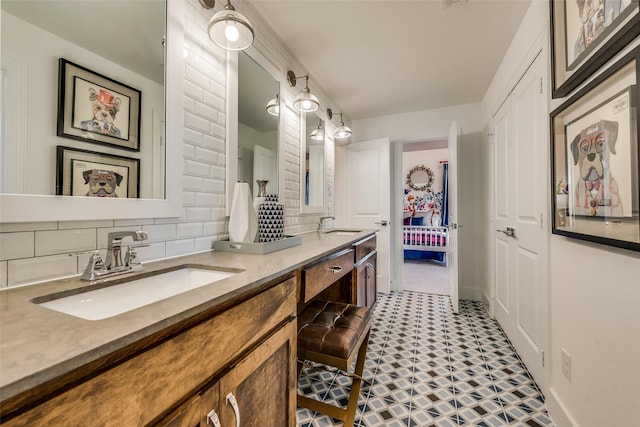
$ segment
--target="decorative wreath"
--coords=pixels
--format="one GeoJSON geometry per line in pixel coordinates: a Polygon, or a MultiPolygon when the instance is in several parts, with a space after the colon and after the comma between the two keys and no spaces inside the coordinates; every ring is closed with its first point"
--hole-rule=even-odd
{"type": "Polygon", "coordinates": [[[432,186],[434,178],[434,174],[431,169],[422,165],[418,165],[420,166],[415,166],[410,170],[406,176],[406,183],[412,190],[419,191],[423,191],[427,190],[432,186]],[[411,178],[414,173],[419,172],[417,171],[422,171],[428,174],[428,181],[425,185],[421,186],[417,186],[413,183],[411,178]]]}

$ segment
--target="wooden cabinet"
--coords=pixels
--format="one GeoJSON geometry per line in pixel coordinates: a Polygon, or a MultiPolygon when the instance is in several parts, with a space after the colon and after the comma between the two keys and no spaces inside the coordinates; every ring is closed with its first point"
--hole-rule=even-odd
{"type": "Polygon", "coordinates": [[[236,425],[233,410],[224,400],[230,391],[236,397],[243,426],[258,425],[261,419],[266,425],[294,427],[295,423],[296,330],[295,325],[296,302],[295,297],[297,280],[293,277],[264,287],[262,291],[215,314],[198,316],[178,331],[172,331],[163,338],[148,342],[145,348],[113,364],[83,372],[83,379],[65,386],[61,378],[55,391],[45,395],[43,390],[34,390],[32,394],[39,396],[37,405],[8,419],[4,415],[1,424],[9,426],[40,425],[111,425],[126,426],[149,425],[193,426],[206,425],[206,415],[214,408],[226,427],[236,425]]]}
{"type": "Polygon", "coordinates": [[[354,300],[352,303],[362,306],[373,308],[377,298],[377,263],[376,238],[375,235],[354,244],[356,257],[352,277],[352,293],[354,300]]]}
{"type": "Polygon", "coordinates": [[[294,427],[296,423],[295,412],[285,409],[295,407],[296,403],[295,389],[296,385],[295,371],[289,368],[295,365],[295,339],[296,333],[295,322],[290,321],[240,361],[226,374],[205,388],[159,424],[168,427],[201,427],[210,426],[217,427],[216,420],[222,427],[238,425],[254,427],[267,425],[275,427],[294,427]]]}

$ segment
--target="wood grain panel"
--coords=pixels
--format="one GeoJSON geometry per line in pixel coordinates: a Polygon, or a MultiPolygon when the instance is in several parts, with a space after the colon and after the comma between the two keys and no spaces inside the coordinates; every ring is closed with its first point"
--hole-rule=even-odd
{"type": "Polygon", "coordinates": [[[377,245],[377,241],[376,234],[366,239],[358,242],[354,243],[355,255],[355,263],[357,264],[370,253],[376,249],[377,245]]]}
{"type": "Polygon", "coordinates": [[[226,311],[135,357],[131,358],[99,375],[55,396],[29,411],[12,418],[4,425],[11,426],[34,425],[102,425],[127,426],[144,425],[157,418],[198,390],[214,375],[288,317],[295,315],[296,305],[295,297],[296,280],[291,278],[226,311]]]}
{"type": "Polygon", "coordinates": [[[351,272],[354,266],[354,249],[348,249],[303,270],[303,301],[307,302],[317,295],[332,284],[351,272]]]}

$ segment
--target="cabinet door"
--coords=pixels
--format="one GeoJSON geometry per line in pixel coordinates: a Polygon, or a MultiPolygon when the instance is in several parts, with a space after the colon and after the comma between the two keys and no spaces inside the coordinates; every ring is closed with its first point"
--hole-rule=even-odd
{"type": "Polygon", "coordinates": [[[219,384],[217,382],[197,395],[190,399],[159,424],[166,427],[219,427],[214,421],[219,412],[219,384]]]}
{"type": "Polygon", "coordinates": [[[366,292],[366,301],[367,307],[372,308],[377,300],[377,255],[375,254],[365,262],[366,292]]]}
{"type": "Polygon", "coordinates": [[[242,360],[227,374],[220,381],[220,422],[224,426],[262,427],[266,426],[281,427],[296,427],[296,327],[294,321],[290,321],[242,360]]]}
{"type": "Polygon", "coordinates": [[[367,306],[367,275],[370,269],[367,267],[368,263],[364,262],[357,267],[354,271],[353,282],[353,299],[350,303],[362,306],[367,306]]]}

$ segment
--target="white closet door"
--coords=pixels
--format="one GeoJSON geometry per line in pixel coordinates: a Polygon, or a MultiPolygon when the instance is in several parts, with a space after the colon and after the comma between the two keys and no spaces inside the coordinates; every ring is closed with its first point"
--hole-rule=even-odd
{"type": "Polygon", "coordinates": [[[546,102],[546,74],[543,56],[539,54],[494,118],[493,135],[493,191],[494,195],[493,216],[495,230],[493,234],[493,264],[495,284],[495,316],[537,382],[544,387],[546,383],[544,368],[544,349],[548,347],[548,244],[546,216],[548,211],[548,126],[546,102]]]}

